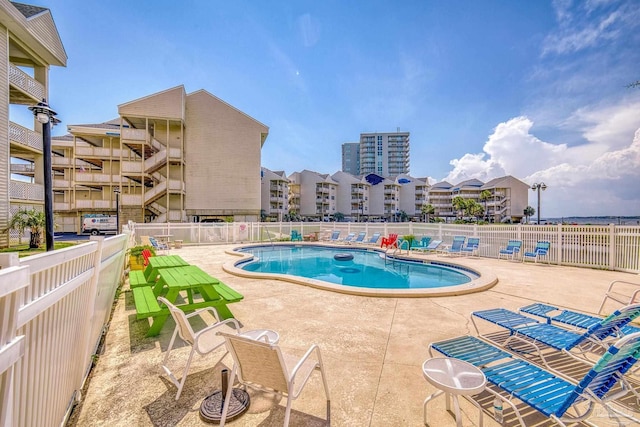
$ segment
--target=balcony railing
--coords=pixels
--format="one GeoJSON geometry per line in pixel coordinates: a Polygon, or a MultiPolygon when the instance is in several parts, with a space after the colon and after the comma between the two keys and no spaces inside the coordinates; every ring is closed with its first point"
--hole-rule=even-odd
{"type": "Polygon", "coordinates": [[[125,140],[142,141],[146,141],[148,133],[145,129],[139,129],[123,128],[121,134],[121,139],[125,140]]]}
{"type": "Polygon", "coordinates": [[[9,198],[17,200],[44,201],[44,186],[40,184],[29,183],[20,181],[11,180],[9,187],[9,198]]]}
{"type": "Polygon", "coordinates": [[[33,97],[35,101],[40,101],[46,97],[46,93],[45,88],[42,84],[14,65],[9,63],[9,83],[24,92],[33,97]]]}
{"type": "Polygon", "coordinates": [[[34,149],[42,152],[43,142],[41,134],[12,122],[9,122],[9,134],[10,140],[17,143],[34,149]]]}

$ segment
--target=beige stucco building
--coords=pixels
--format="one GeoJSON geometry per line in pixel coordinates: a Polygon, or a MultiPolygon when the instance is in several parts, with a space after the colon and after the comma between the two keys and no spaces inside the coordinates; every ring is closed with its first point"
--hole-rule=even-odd
{"type": "MultiPolygon", "coordinates": [[[[24,109],[23,113],[27,113],[28,107],[48,98],[49,88],[49,66],[66,66],[67,56],[50,11],[45,8],[0,0],[0,30],[2,41],[0,45],[0,95],[3,100],[0,104],[0,230],[5,230],[12,216],[22,208],[29,209],[44,210],[44,177],[42,125],[34,120],[22,125],[15,122],[11,112],[24,109]]],[[[0,236],[0,247],[7,247],[10,239],[19,237],[15,231],[1,231],[0,236]]]]}
{"type": "Polygon", "coordinates": [[[117,106],[119,118],[104,123],[67,126],[70,134],[53,140],[54,151],[59,155],[54,157],[54,210],[62,231],[72,232],[79,231],[82,217],[88,214],[116,214],[116,201],[119,202],[121,223],[130,220],[138,222],[181,222],[231,218],[236,221],[259,221],[261,205],[260,166],[262,146],[268,134],[268,127],[204,90],[200,90],[187,94],[182,85],[117,106]]]}

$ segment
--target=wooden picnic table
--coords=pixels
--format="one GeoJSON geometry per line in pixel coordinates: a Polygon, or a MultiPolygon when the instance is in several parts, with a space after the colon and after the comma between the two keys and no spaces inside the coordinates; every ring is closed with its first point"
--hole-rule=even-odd
{"type": "Polygon", "coordinates": [[[172,268],[162,268],[158,270],[159,278],[153,287],[143,287],[133,289],[138,319],[152,317],[153,321],[146,336],[155,336],[159,334],[170,313],[166,307],[161,308],[157,301],[157,297],[162,295],[169,301],[186,312],[206,307],[214,307],[222,319],[234,317],[226,304],[241,301],[243,296],[196,266],[189,265],[172,268]],[[198,292],[202,299],[194,302],[193,292],[198,292]],[[181,295],[182,290],[187,292],[186,302],[181,295]]]}

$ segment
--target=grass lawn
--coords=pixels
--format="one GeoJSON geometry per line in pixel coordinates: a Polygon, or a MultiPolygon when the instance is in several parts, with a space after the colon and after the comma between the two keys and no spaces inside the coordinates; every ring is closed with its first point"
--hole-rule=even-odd
{"type": "MultiPolygon", "coordinates": [[[[20,257],[25,257],[41,253],[46,251],[46,246],[43,242],[39,248],[35,249],[30,249],[28,243],[22,245],[18,245],[14,246],[8,248],[0,249],[0,252],[18,252],[20,257]]],[[[54,250],[62,249],[71,246],[73,246],[79,243],[86,243],[84,242],[54,242],[54,250]]]]}

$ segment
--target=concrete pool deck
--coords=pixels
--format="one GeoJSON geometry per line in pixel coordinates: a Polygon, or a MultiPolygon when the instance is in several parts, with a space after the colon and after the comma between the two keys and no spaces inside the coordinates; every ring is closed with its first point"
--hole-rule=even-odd
{"type": "MultiPolygon", "coordinates": [[[[314,375],[293,405],[290,426],[422,426],[423,400],[436,390],[423,379],[421,365],[429,356],[428,343],[465,334],[476,334],[470,319],[471,311],[499,307],[514,309],[533,301],[540,301],[595,313],[611,281],[622,280],[640,283],[640,277],[636,274],[471,257],[454,260],[472,269],[487,269],[498,277],[498,284],[480,293],[423,298],[385,298],[343,294],[278,280],[237,277],[223,270],[222,265],[238,258],[225,252],[238,245],[214,246],[185,247],[170,251],[198,266],[244,295],[244,301],[229,306],[245,329],[268,328],[280,332],[280,346],[284,351],[301,356],[312,343],[321,348],[331,394],[330,424],[327,420],[326,404],[319,375],[314,375]]],[[[233,365],[231,357],[220,349],[204,357],[195,356],[180,399],[175,401],[176,388],[163,376],[161,365],[175,324],[169,319],[159,337],[145,338],[148,321],[137,321],[132,296],[126,283],[118,299],[102,353],[98,357],[81,405],[74,411],[70,425],[85,426],[207,426],[199,417],[199,409],[203,399],[221,386],[220,371],[233,365]]],[[[251,405],[248,412],[229,426],[282,426],[286,399],[279,400],[270,395],[251,391],[251,405]]],[[[429,406],[429,426],[455,426],[455,419],[445,411],[444,398],[440,397],[429,406]]],[[[463,425],[478,425],[478,410],[461,398],[463,425]]],[[[190,349],[182,343],[171,354],[170,365],[180,372],[190,349]]],[[[491,399],[482,399],[485,426],[497,426],[490,415],[491,399]]],[[[620,425],[599,412],[594,420],[599,426],[620,425]]],[[[555,425],[532,413],[532,425],[555,425]]],[[[196,328],[212,322],[210,318],[196,319],[193,323],[196,328]]],[[[514,425],[512,416],[506,411],[507,425],[514,425]]]]}

